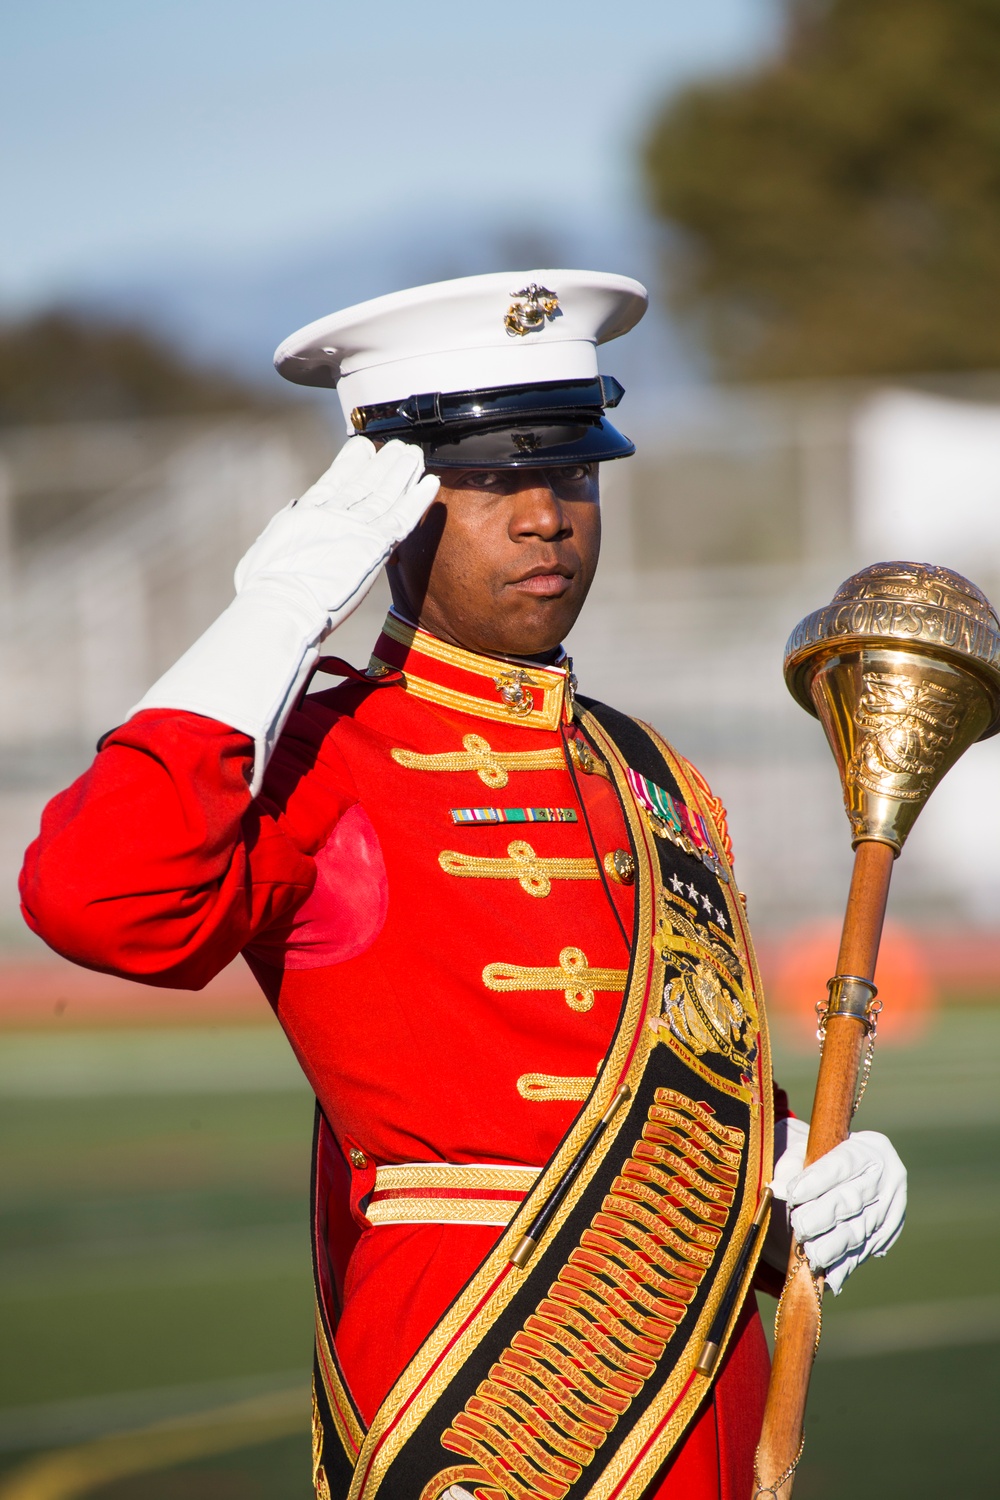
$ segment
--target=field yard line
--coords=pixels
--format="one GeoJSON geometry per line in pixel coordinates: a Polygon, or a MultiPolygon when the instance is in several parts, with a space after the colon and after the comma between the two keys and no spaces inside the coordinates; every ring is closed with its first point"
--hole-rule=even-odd
{"type": "Polygon", "coordinates": [[[830,1319],[820,1345],[819,1358],[823,1360],[844,1360],[967,1345],[1000,1343],[1000,1295],[884,1306],[845,1313],[830,1319]]]}
{"type": "Polygon", "coordinates": [[[0,1408],[0,1452],[58,1447],[159,1420],[187,1415],[252,1397],[270,1394],[303,1384],[302,1368],[257,1375],[131,1390],[0,1408]]]}
{"type": "Polygon", "coordinates": [[[124,1478],[305,1432],[309,1423],[309,1386],[301,1386],[103,1438],[30,1460],[0,1480],[0,1500],[74,1500],[97,1487],[124,1478]]]}

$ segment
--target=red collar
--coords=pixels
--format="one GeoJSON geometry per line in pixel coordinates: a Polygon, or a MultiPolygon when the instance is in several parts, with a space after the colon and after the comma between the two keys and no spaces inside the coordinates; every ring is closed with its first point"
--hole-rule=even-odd
{"type": "Polygon", "coordinates": [[[447,643],[389,613],[372,655],[367,674],[375,677],[395,668],[404,672],[403,688],[414,696],[474,716],[533,729],[556,730],[562,720],[572,720],[572,663],[565,653],[557,665],[542,666],[513,659],[476,654],[447,643]]]}

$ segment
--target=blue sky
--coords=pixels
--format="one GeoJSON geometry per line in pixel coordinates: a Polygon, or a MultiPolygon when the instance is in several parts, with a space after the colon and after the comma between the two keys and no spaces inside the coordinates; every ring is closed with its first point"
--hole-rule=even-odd
{"type": "Polygon", "coordinates": [[[635,212],[634,144],[652,107],[668,88],[691,75],[747,65],[774,43],[777,0],[551,0],[545,4],[508,0],[500,6],[406,0],[271,0],[6,0],[0,21],[0,197],[4,226],[0,242],[0,304],[40,302],[95,277],[130,275],[177,260],[238,264],[431,213],[456,225],[499,207],[522,223],[534,213],[624,215],[635,212]]]}

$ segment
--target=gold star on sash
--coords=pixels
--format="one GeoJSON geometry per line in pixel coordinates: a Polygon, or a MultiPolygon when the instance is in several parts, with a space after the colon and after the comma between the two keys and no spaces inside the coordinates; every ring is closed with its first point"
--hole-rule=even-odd
{"type": "Polygon", "coordinates": [[[472,856],[449,850],[442,851],[439,856],[440,867],[450,875],[475,878],[516,879],[523,890],[531,896],[544,897],[550,893],[553,880],[592,880],[600,878],[594,859],[578,858],[541,858],[527,841],[515,840],[508,845],[507,858],[493,858],[472,856]]]}
{"type": "Polygon", "coordinates": [[[411,769],[442,772],[475,771],[483,783],[494,790],[506,786],[510,771],[553,770],[565,770],[565,760],[561,747],[532,751],[494,751],[485,738],[475,734],[463,736],[463,751],[426,754],[399,748],[391,750],[392,758],[401,766],[411,769]]]}
{"type": "Polygon", "coordinates": [[[488,964],[483,971],[483,981],[487,988],[498,992],[562,990],[569,1008],[579,1012],[589,1011],[594,1003],[595,990],[623,993],[628,971],[621,969],[591,968],[585,954],[578,948],[566,947],[559,953],[559,967],[529,967],[503,963],[488,964]]]}

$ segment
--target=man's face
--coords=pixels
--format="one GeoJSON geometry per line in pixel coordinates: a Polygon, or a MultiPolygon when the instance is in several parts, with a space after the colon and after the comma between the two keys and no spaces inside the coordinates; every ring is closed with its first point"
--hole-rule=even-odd
{"type": "Polygon", "coordinates": [[[390,561],[389,576],[394,603],[401,612],[438,637],[472,651],[527,656],[549,652],[561,642],[577,618],[595,574],[599,554],[601,522],[596,464],[532,469],[443,469],[439,495],[416,530],[400,545],[390,561]]]}

